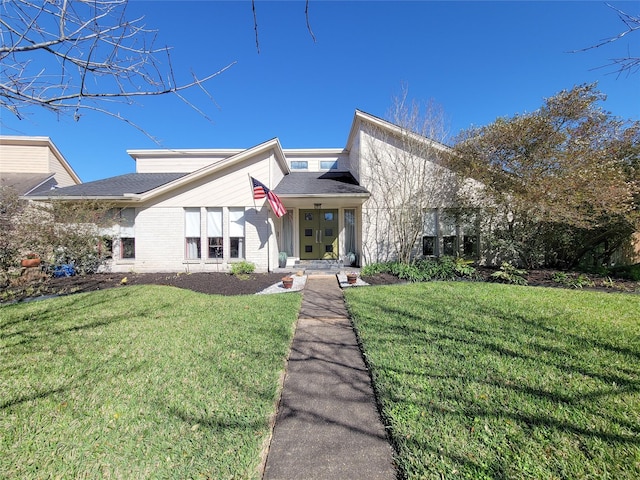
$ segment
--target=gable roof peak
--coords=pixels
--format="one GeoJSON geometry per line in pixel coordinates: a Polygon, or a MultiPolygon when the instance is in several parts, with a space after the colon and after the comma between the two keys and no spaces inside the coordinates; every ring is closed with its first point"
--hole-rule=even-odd
{"type": "Polygon", "coordinates": [[[408,135],[416,140],[427,143],[434,148],[444,151],[451,151],[450,147],[443,143],[415,132],[404,126],[398,125],[386,120],[358,109],[356,109],[350,132],[346,143],[345,150],[350,151],[353,142],[356,134],[359,130],[363,122],[365,122],[392,135],[400,136],[401,135],[408,135]]]}

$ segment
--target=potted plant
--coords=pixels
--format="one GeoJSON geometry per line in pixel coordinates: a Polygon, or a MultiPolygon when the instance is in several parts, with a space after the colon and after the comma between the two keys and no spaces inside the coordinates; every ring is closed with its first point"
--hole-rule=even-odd
{"type": "Polygon", "coordinates": [[[279,257],[278,255],[279,263],[279,268],[285,268],[286,266],[288,256],[287,252],[279,252],[279,257]]]}
{"type": "Polygon", "coordinates": [[[282,278],[282,280],[283,288],[288,289],[292,288],[293,284],[293,277],[289,276],[286,276],[282,278]]]}
{"type": "Polygon", "coordinates": [[[346,256],[346,259],[350,266],[355,266],[357,262],[357,255],[353,252],[348,252],[346,256]]]}
{"type": "Polygon", "coordinates": [[[357,283],[357,273],[353,272],[350,272],[346,274],[347,278],[347,283],[352,285],[357,283]]]}
{"type": "Polygon", "coordinates": [[[40,265],[41,261],[41,260],[38,254],[34,253],[28,253],[25,258],[21,260],[21,266],[29,268],[30,267],[36,267],[40,265]]]}

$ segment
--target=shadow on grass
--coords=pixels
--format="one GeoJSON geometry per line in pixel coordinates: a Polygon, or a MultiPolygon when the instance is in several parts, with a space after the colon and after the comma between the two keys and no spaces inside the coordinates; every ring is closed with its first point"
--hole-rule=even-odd
{"type": "MultiPolygon", "coordinates": [[[[539,431],[551,445],[561,437],[572,438],[580,444],[594,440],[605,450],[616,449],[619,457],[627,449],[637,452],[640,445],[640,426],[633,411],[640,391],[639,349],[607,342],[600,333],[579,333],[557,323],[558,312],[542,313],[532,310],[524,314],[487,303],[477,298],[418,298],[411,296],[404,302],[395,300],[392,305],[384,298],[367,297],[367,318],[356,319],[356,327],[361,326],[365,334],[364,347],[373,358],[371,366],[378,381],[376,388],[387,424],[396,425],[402,431],[429,428],[421,424],[413,425],[396,411],[421,411],[442,421],[444,432],[463,428],[451,438],[443,437],[439,449],[432,443],[398,435],[398,431],[392,432],[397,449],[406,453],[414,449],[447,458],[456,465],[499,478],[505,476],[513,459],[498,450],[476,461],[462,455],[451,446],[466,436],[465,429],[476,419],[496,423],[513,422],[525,432],[539,431]],[[397,345],[397,353],[387,353],[388,345],[397,345]],[[417,359],[425,362],[419,366],[411,363],[417,359]]],[[[517,439],[509,438],[510,447],[517,451],[522,447],[517,439]]],[[[525,435],[521,442],[528,442],[532,439],[525,435]]],[[[600,458],[607,458],[610,452],[603,453],[600,458]]]]}

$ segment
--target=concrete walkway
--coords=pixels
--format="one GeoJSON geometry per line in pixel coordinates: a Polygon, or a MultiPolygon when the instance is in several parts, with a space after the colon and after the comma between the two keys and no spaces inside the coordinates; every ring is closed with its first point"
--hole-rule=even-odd
{"type": "Polygon", "coordinates": [[[283,390],[263,477],[264,480],[318,479],[379,479],[392,480],[397,477],[393,461],[393,452],[378,414],[369,375],[356,340],[336,277],[332,276],[310,276],[303,292],[303,301],[287,367],[283,390]]]}

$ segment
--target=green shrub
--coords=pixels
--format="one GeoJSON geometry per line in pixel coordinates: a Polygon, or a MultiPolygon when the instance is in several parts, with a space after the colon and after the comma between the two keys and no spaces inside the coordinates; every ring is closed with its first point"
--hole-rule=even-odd
{"type": "Polygon", "coordinates": [[[373,263],[365,265],[361,270],[361,276],[372,276],[376,274],[383,273],[390,273],[391,269],[391,262],[376,262],[378,263],[373,263]]]}
{"type": "Polygon", "coordinates": [[[247,274],[252,274],[255,270],[255,266],[253,263],[246,261],[242,261],[237,263],[233,263],[231,267],[231,274],[236,275],[247,274]]]}
{"type": "Polygon", "coordinates": [[[524,276],[528,273],[526,270],[520,269],[514,266],[508,262],[503,262],[499,270],[490,275],[490,279],[496,282],[512,284],[517,285],[526,285],[529,283],[524,276]]]}
{"type": "Polygon", "coordinates": [[[361,272],[362,276],[371,276],[380,273],[389,273],[394,275],[401,279],[411,282],[421,282],[433,280],[454,280],[462,278],[475,278],[476,270],[472,265],[472,261],[468,261],[463,259],[446,256],[438,259],[423,259],[409,264],[401,262],[389,262],[369,264],[364,267],[361,272]]]}
{"type": "Polygon", "coordinates": [[[584,274],[580,274],[577,276],[563,272],[554,272],[552,276],[553,281],[562,285],[566,287],[576,288],[593,287],[594,283],[589,277],[584,274]]]}
{"type": "Polygon", "coordinates": [[[620,278],[623,278],[635,281],[640,281],[640,263],[635,263],[637,264],[616,267],[612,267],[609,271],[610,275],[620,278]]]}

